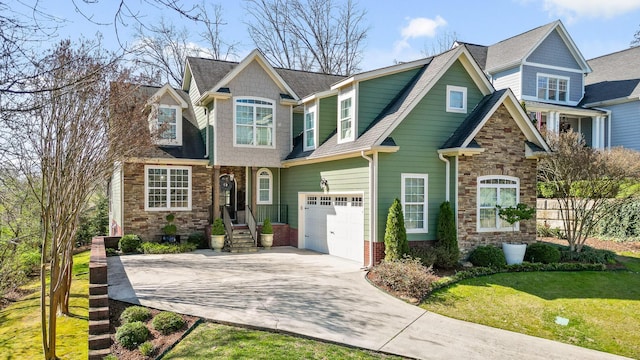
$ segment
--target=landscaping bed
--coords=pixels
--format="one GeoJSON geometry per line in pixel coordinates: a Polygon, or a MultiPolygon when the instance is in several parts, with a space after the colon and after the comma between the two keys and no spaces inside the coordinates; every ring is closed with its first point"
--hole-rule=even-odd
{"type": "MultiPolygon", "coordinates": [[[[171,348],[182,339],[183,335],[200,319],[197,317],[185,315],[181,315],[186,324],[182,329],[168,335],[164,335],[154,329],[150,326],[151,320],[148,321],[150,333],[149,339],[155,347],[151,357],[144,356],[138,349],[130,350],[120,345],[115,338],[116,331],[120,324],[120,315],[125,309],[134,305],[119,301],[109,299],[110,325],[110,332],[112,341],[111,350],[111,354],[115,356],[120,360],[137,360],[154,358],[171,348]]],[[[161,310],[150,309],[154,318],[161,310]]]]}

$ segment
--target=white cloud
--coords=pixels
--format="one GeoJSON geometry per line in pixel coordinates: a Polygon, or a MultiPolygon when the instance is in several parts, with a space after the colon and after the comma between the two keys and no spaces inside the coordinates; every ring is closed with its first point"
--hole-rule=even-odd
{"type": "Polygon", "coordinates": [[[421,17],[417,18],[409,19],[409,24],[401,29],[401,34],[404,41],[411,38],[426,37],[434,37],[436,33],[437,28],[447,25],[447,21],[438,15],[435,19],[430,19],[421,17]]]}
{"type": "Polygon", "coordinates": [[[543,4],[544,10],[549,12],[553,16],[564,17],[568,22],[572,22],[580,18],[611,18],[640,8],[640,0],[551,0],[544,0],[543,4]]]}

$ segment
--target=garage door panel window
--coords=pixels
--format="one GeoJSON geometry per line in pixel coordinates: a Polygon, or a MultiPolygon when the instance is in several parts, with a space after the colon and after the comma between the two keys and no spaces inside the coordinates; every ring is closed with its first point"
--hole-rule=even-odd
{"type": "Polygon", "coordinates": [[[478,231],[508,231],[512,230],[509,224],[501,220],[498,215],[497,206],[506,207],[515,206],[519,201],[519,179],[514,177],[506,177],[487,176],[478,178],[478,231]]]}
{"type": "Polygon", "coordinates": [[[402,203],[406,229],[408,233],[426,233],[428,228],[427,223],[427,202],[428,174],[402,174],[402,203]]]}

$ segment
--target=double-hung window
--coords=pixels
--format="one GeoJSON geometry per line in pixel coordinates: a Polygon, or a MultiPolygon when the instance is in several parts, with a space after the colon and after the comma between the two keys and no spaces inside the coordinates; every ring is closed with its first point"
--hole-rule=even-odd
{"type": "Polygon", "coordinates": [[[273,186],[272,174],[270,170],[264,168],[258,170],[257,174],[258,196],[257,200],[257,204],[272,204],[272,184],[273,186]]]}
{"type": "Polygon", "coordinates": [[[235,100],[234,113],[234,122],[235,126],[234,131],[234,145],[238,146],[261,147],[275,147],[274,126],[275,109],[272,101],[264,99],[244,98],[239,98],[235,100]]]}
{"type": "Polygon", "coordinates": [[[537,95],[538,99],[545,100],[564,102],[568,101],[568,91],[569,79],[565,78],[539,74],[537,78],[537,95]]]}
{"type": "Polygon", "coordinates": [[[478,206],[478,231],[508,231],[512,230],[511,225],[499,218],[497,206],[506,207],[516,206],[519,201],[519,179],[515,177],[499,176],[484,176],[478,178],[478,198],[477,202],[478,206]]]}
{"type": "Polygon", "coordinates": [[[149,211],[178,210],[191,210],[191,167],[165,166],[153,166],[149,165],[145,167],[145,210],[149,211]]]}
{"type": "Polygon", "coordinates": [[[402,202],[405,224],[407,233],[428,233],[427,219],[428,179],[428,174],[401,174],[402,186],[402,202]]]}
{"type": "Polygon", "coordinates": [[[342,143],[355,140],[356,125],[355,116],[355,90],[352,88],[344,91],[341,91],[338,97],[338,143],[342,143]]]}
{"type": "Polygon", "coordinates": [[[447,85],[446,90],[446,112],[452,112],[467,113],[467,88],[457,86],[447,85]]]}
{"type": "Polygon", "coordinates": [[[312,150],[316,148],[316,121],[317,107],[315,101],[312,105],[305,106],[304,121],[304,125],[303,144],[304,142],[303,150],[305,151],[312,150]]]}
{"type": "Polygon", "coordinates": [[[180,106],[159,104],[155,108],[155,115],[152,119],[152,129],[155,133],[156,143],[160,145],[181,145],[181,140],[182,126],[181,122],[182,114],[182,109],[180,106]]]}

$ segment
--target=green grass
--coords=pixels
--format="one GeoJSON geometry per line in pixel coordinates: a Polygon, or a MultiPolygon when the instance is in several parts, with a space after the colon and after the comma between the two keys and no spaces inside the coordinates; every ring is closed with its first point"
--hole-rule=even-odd
{"type": "Polygon", "coordinates": [[[262,331],[251,330],[210,323],[204,323],[199,326],[162,359],[210,359],[214,358],[235,359],[267,359],[272,360],[287,359],[402,359],[398,357],[394,357],[373,352],[354,349],[337,345],[262,331]]]}
{"type": "MultiPolygon", "coordinates": [[[[603,272],[559,272],[505,273],[465,280],[436,292],[420,305],[423,309],[454,318],[531,335],[634,358],[640,358],[640,334],[637,329],[640,322],[640,273],[625,271],[607,271],[603,272]],[[554,323],[557,316],[570,319],[568,326],[561,326],[554,323]]],[[[631,258],[625,263],[631,271],[640,267],[640,258],[631,258]]]]}
{"type": "MultiPolygon", "coordinates": [[[[43,358],[40,321],[39,291],[40,281],[34,280],[22,288],[35,290],[36,292],[29,295],[4,309],[0,310],[0,360],[27,359],[34,359],[43,358]]],[[[74,277],[72,283],[70,303],[70,310],[73,316],[58,317],[57,326],[57,347],[56,354],[62,359],[86,359],[88,355],[88,293],[89,251],[78,254],[74,258],[74,277]]]]}

